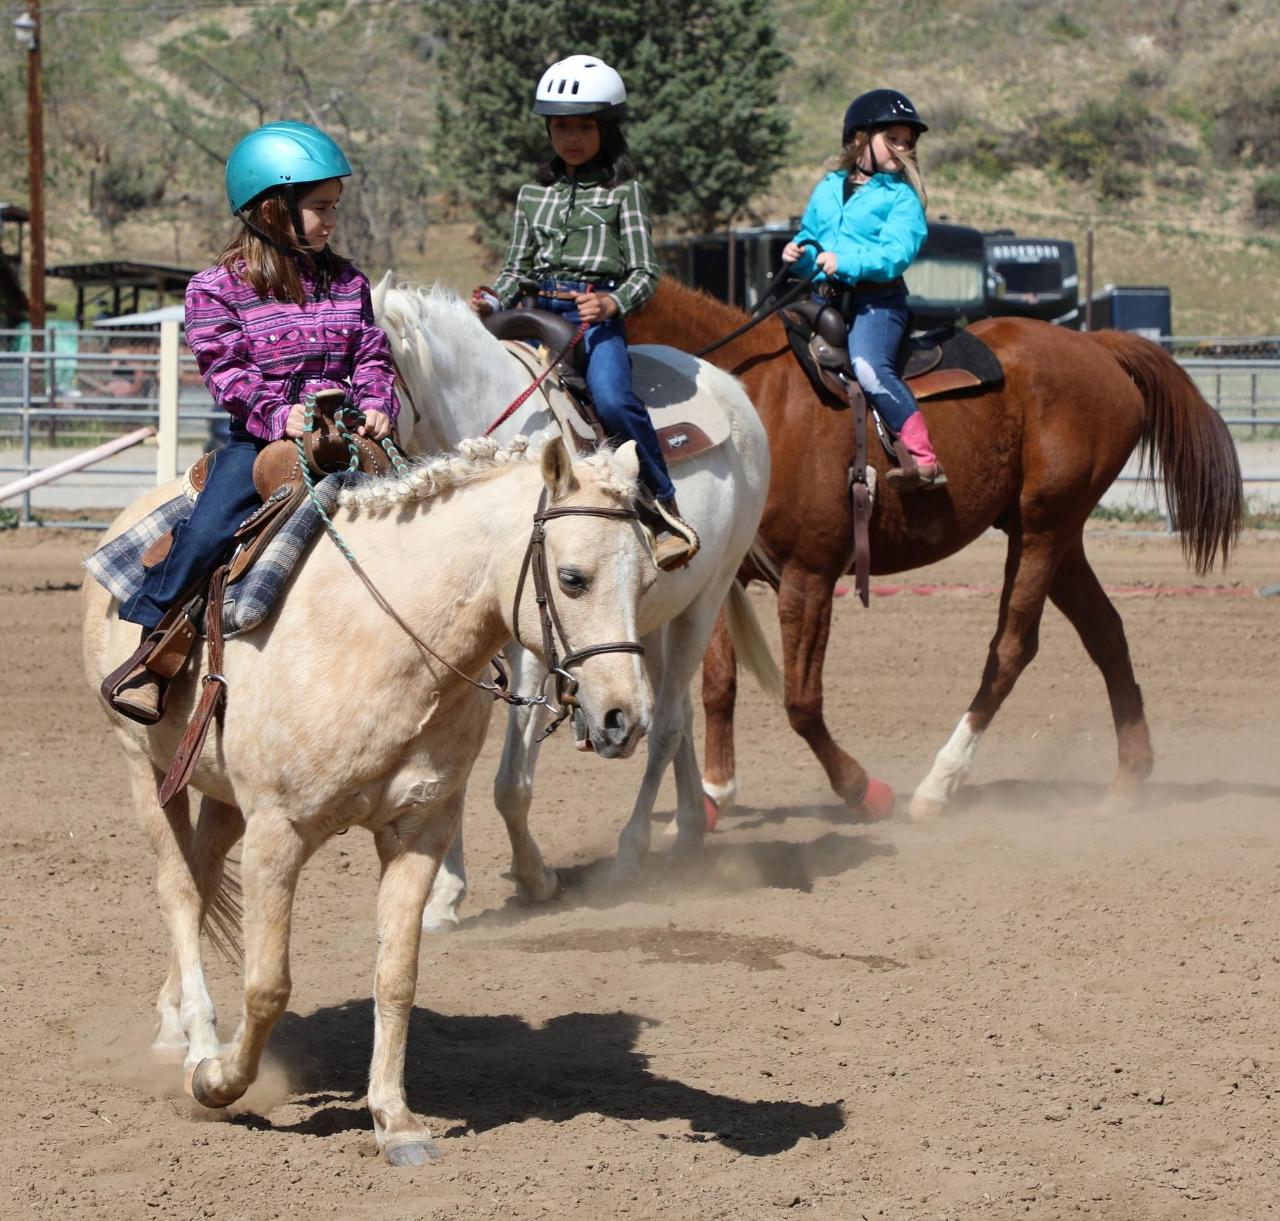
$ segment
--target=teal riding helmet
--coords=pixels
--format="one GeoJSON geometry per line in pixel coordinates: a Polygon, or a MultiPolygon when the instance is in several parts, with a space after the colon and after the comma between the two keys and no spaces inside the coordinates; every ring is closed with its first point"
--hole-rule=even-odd
{"type": "Polygon", "coordinates": [[[350,176],[352,169],[342,150],[329,136],[314,127],[294,121],[281,121],[265,125],[245,136],[233,149],[227,161],[225,174],[227,197],[234,216],[267,190],[281,186],[294,187],[302,184],[350,176]]]}

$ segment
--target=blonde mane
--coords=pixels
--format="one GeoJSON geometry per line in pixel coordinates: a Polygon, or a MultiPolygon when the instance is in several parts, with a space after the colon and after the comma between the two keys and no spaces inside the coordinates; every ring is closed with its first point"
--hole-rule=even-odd
{"type": "MultiPolygon", "coordinates": [[[[379,510],[429,500],[494,474],[510,466],[540,460],[544,442],[535,445],[525,436],[517,436],[503,446],[489,436],[462,440],[453,452],[415,460],[405,478],[392,474],[343,491],[339,494],[339,505],[350,510],[379,510]]],[[[592,474],[600,490],[625,504],[636,495],[636,484],[619,469],[612,451],[606,448],[598,451],[581,462],[592,474]]]]}

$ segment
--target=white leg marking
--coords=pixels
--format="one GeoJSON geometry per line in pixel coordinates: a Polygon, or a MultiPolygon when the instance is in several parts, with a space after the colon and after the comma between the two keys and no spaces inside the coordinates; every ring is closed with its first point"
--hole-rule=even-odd
{"type": "Polygon", "coordinates": [[[972,727],[970,714],[965,713],[948,741],[938,753],[929,773],[916,789],[912,799],[911,814],[913,818],[928,817],[937,814],[970,773],[977,746],[983,734],[972,727]]]}

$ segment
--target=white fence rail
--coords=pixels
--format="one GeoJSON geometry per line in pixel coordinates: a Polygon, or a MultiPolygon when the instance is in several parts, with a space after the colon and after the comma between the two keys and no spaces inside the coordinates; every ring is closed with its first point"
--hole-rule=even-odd
{"type": "MultiPolygon", "coordinates": [[[[26,332],[0,331],[0,497],[5,486],[149,424],[156,429],[152,462],[138,449],[109,455],[94,465],[22,493],[18,520],[29,524],[42,515],[108,517],[146,489],[169,479],[225,434],[226,415],[215,409],[181,340],[177,322],[168,322],[157,331],[123,333],[50,331],[41,337],[40,351],[15,350],[31,338],[26,332]]],[[[1236,436],[1250,502],[1257,508],[1280,509],[1280,339],[1216,339],[1164,340],[1236,436]]],[[[1104,503],[1158,509],[1132,464],[1122,474],[1104,503]]],[[[83,525],[106,525],[104,520],[83,521],[83,525]]]]}

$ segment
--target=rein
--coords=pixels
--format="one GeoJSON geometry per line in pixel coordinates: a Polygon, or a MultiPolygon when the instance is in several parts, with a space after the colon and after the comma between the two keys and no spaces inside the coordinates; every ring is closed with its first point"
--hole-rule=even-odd
{"type": "Polygon", "coordinates": [[[545,368],[517,398],[494,419],[485,430],[483,435],[487,437],[515,413],[518,408],[523,404],[542,383],[556,366],[563,360],[582,338],[591,324],[580,321],[573,335],[554,359],[548,362],[545,368]]]}
{"type": "MultiPolygon", "coordinates": [[[[783,264],[772,288],[752,310],[747,322],[716,341],[692,353],[694,357],[700,358],[732,341],[801,297],[813,282],[821,270],[817,267],[807,276],[799,280],[780,296],[775,296],[779,285],[790,273],[787,264],[783,264]]],[[[813,247],[817,253],[822,253],[821,245],[812,239],[807,239],[798,245],[813,247]]]]}

